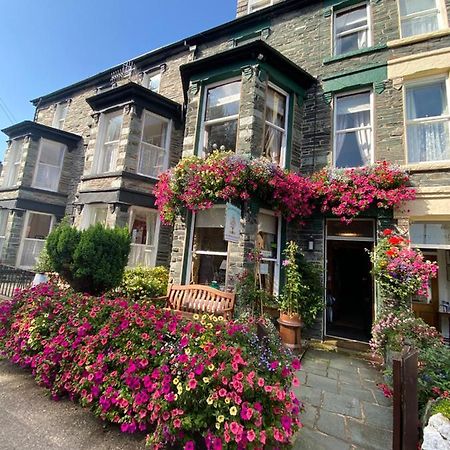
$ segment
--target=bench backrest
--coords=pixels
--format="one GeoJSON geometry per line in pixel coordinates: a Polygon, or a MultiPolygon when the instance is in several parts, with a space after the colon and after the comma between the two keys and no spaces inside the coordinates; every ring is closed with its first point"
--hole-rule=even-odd
{"type": "Polygon", "coordinates": [[[228,310],[227,317],[234,307],[235,297],[235,293],[228,293],[203,285],[170,285],[168,291],[168,304],[169,308],[176,310],[193,313],[208,313],[216,315],[223,315],[223,310],[228,310]]]}

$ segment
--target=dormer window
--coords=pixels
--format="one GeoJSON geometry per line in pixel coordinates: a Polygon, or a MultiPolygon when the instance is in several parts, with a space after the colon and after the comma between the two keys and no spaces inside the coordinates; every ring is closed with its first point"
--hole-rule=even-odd
{"type": "Polygon", "coordinates": [[[272,0],[249,0],[248,3],[248,12],[251,13],[262,9],[269,6],[273,5],[274,1],[272,0]]]}
{"type": "Polygon", "coordinates": [[[57,104],[56,105],[52,125],[54,128],[63,129],[66,117],[68,111],[69,103],[68,101],[64,101],[57,104]]]}

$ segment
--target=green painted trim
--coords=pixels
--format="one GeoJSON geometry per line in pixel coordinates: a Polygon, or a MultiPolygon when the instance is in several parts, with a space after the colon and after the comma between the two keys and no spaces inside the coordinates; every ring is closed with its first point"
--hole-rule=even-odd
{"type": "Polygon", "coordinates": [[[385,43],[357,50],[343,54],[333,56],[329,57],[323,59],[323,63],[324,65],[343,60],[356,56],[377,52],[388,48],[386,43],[385,43]]]}
{"type": "Polygon", "coordinates": [[[269,76],[269,80],[281,88],[289,93],[296,93],[300,96],[303,97],[305,93],[305,89],[287,77],[280,71],[272,66],[265,63],[261,63],[260,68],[265,71],[266,71],[269,76]]]}
{"type": "Polygon", "coordinates": [[[189,256],[190,243],[190,239],[192,220],[192,212],[188,211],[186,215],[186,239],[184,245],[184,250],[182,271],[181,278],[181,284],[186,284],[187,267],[189,256]]]}
{"type": "Polygon", "coordinates": [[[206,94],[206,87],[203,85],[201,85],[200,90],[199,96],[199,100],[197,116],[197,122],[195,128],[195,132],[194,147],[193,151],[194,155],[199,156],[200,152],[199,151],[200,135],[201,131],[201,127],[200,125],[202,120],[203,110],[204,98],[206,94]]]}
{"type": "Polygon", "coordinates": [[[243,38],[250,37],[250,35],[260,32],[264,29],[266,28],[270,28],[271,24],[271,20],[265,20],[263,21],[258,23],[251,26],[249,26],[245,24],[242,25],[244,26],[239,27],[238,30],[231,35],[231,40],[235,39],[239,39],[243,38]]]}
{"type": "Polygon", "coordinates": [[[206,72],[202,72],[193,77],[190,81],[191,83],[198,82],[204,85],[210,84],[228,79],[234,77],[241,75],[241,71],[244,66],[250,65],[254,65],[255,61],[253,60],[248,60],[248,61],[224,68],[213,69],[206,72]]]}
{"type": "MultiPolygon", "coordinates": [[[[294,109],[295,101],[294,97],[297,95],[294,93],[292,93],[289,98],[288,112],[287,135],[286,141],[285,160],[285,168],[290,170],[291,165],[292,149],[293,133],[294,115],[295,107],[294,109]]],[[[303,98],[298,101],[302,102],[303,98]]]]}
{"type": "MultiPolygon", "coordinates": [[[[324,1],[323,5],[326,11],[325,12],[331,8],[332,12],[338,10],[349,7],[355,5],[361,4],[366,2],[363,0],[324,0],[324,1]]],[[[368,3],[374,4],[378,4],[381,0],[369,0],[368,3]]]]}
{"type": "Polygon", "coordinates": [[[320,79],[324,82],[337,78],[362,72],[382,67],[385,67],[387,72],[387,61],[381,61],[383,62],[373,63],[358,66],[356,69],[353,69],[340,72],[331,74],[331,75],[324,76],[320,79]]]}
{"type": "Polygon", "coordinates": [[[323,87],[324,95],[329,93],[354,89],[363,86],[380,83],[387,79],[387,64],[376,67],[363,69],[353,72],[345,74],[333,76],[323,81],[323,87]]]}

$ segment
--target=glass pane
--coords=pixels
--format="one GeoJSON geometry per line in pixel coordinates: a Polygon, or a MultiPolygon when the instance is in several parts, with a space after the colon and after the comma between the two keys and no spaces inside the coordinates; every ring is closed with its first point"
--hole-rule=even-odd
{"type": "Polygon", "coordinates": [[[204,150],[206,153],[210,153],[215,149],[219,149],[223,146],[225,150],[230,151],[236,151],[237,128],[238,120],[231,120],[220,124],[208,125],[205,126],[205,142],[206,144],[204,150]]]}
{"type": "Polygon", "coordinates": [[[42,139],[41,143],[41,147],[40,158],[39,162],[46,164],[55,166],[59,167],[61,164],[63,155],[64,147],[62,144],[42,139]]]}
{"type": "Polygon", "coordinates": [[[335,31],[337,35],[343,32],[349,31],[362,26],[367,25],[367,9],[366,4],[362,6],[354,9],[341,12],[336,14],[335,21],[335,31]]]}
{"type": "Polygon", "coordinates": [[[33,267],[37,264],[37,259],[44,248],[45,242],[44,240],[40,240],[24,239],[23,244],[21,257],[20,264],[23,267],[33,267]]]}
{"type": "Polygon", "coordinates": [[[374,231],[373,228],[373,221],[365,220],[355,220],[350,224],[346,224],[338,220],[327,220],[327,236],[346,237],[360,237],[373,238],[374,231]]]}
{"type": "MultiPolygon", "coordinates": [[[[6,232],[8,218],[9,214],[9,210],[5,209],[0,209],[0,236],[5,236],[6,232]]],[[[0,252],[1,254],[1,250],[0,252]]]]}
{"type": "Polygon", "coordinates": [[[141,213],[135,213],[131,231],[131,238],[133,244],[147,244],[147,219],[145,214],[141,213]]]}
{"type": "Polygon", "coordinates": [[[192,280],[197,284],[210,285],[214,280],[218,283],[221,289],[223,289],[225,284],[226,268],[226,256],[216,255],[194,254],[192,260],[192,280]]]}
{"type": "Polygon", "coordinates": [[[274,289],[275,261],[264,261],[264,260],[260,263],[261,279],[261,284],[263,290],[269,293],[273,293],[274,289]]]}
{"type": "Polygon", "coordinates": [[[143,132],[142,141],[146,143],[154,145],[160,147],[165,147],[166,138],[167,130],[167,122],[160,119],[150,114],[146,114],[145,116],[143,132]]]}
{"type": "Polygon", "coordinates": [[[438,122],[433,122],[414,124],[408,125],[407,130],[408,162],[418,162],[431,161],[450,160],[450,145],[449,120],[438,122]]]}
{"type": "Polygon", "coordinates": [[[161,77],[161,72],[157,72],[159,73],[147,74],[145,82],[145,87],[154,92],[159,92],[161,77]]]}
{"type": "Polygon", "coordinates": [[[211,120],[239,114],[240,95],[240,82],[237,81],[213,88],[208,90],[206,108],[205,120],[211,120]]]}
{"type": "Polygon", "coordinates": [[[444,80],[424,85],[411,87],[407,88],[406,102],[407,114],[407,118],[411,119],[431,117],[437,117],[448,113],[448,107],[446,99],[446,90],[445,81],[444,80]]]}
{"type": "Polygon", "coordinates": [[[114,164],[113,158],[115,150],[118,144],[113,142],[113,143],[108,144],[104,144],[102,150],[100,157],[99,166],[99,172],[108,172],[113,170],[114,164]]]}
{"type": "Polygon", "coordinates": [[[276,164],[280,164],[281,149],[282,149],[284,137],[284,133],[268,125],[266,125],[264,140],[263,156],[269,159],[276,164]]]}
{"type": "Polygon", "coordinates": [[[95,207],[93,212],[92,223],[92,224],[96,224],[98,223],[104,225],[106,224],[107,214],[107,207],[95,207]]]}
{"type": "Polygon", "coordinates": [[[43,164],[38,164],[36,171],[36,177],[33,186],[36,187],[48,190],[57,191],[59,184],[60,173],[60,169],[61,168],[43,164]]]}
{"type": "Polygon", "coordinates": [[[450,222],[444,222],[440,223],[410,223],[410,234],[411,244],[416,246],[427,245],[445,245],[450,246],[450,222]]]}
{"type": "Polygon", "coordinates": [[[436,8],[436,0],[400,0],[400,10],[401,16],[403,16],[431,9],[436,8]]]}
{"type": "Polygon", "coordinates": [[[138,173],[149,176],[157,177],[164,169],[165,150],[152,146],[142,143],[141,146],[138,173]]]}
{"type": "Polygon", "coordinates": [[[276,125],[281,128],[285,128],[285,117],[286,101],[286,97],[277,91],[273,89],[269,88],[267,92],[266,105],[266,120],[276,125]]]}
{"type": "Polygon", "coordinates": [[[34,213],[29,214],[26,235],[27,238],[36,239],[44,239],[48,236],[50,229],[52,218],[52,216],[42,214],[34,213]]]}
{"type": "Polygon", "coordinates": [[[371,154],[370,137],[370,129],[358,131],[341,133],[336,136],[336,157],[335,166],[339,168],[352,167],[358,167],[370,164],[371,160],[371,154]]]}
{"type": "Polygon", "coordinates": [[[370,94],[368,91],[367,93],[355,94],[343,97],[336,97],[336,130],[342,130],[370,125],[370,94]]]}
{"type": "Polygon", "coordinates": [[[119,140],[122,123],[122,119],[123,117],[121,112],[117,113],[109,114],[105,115],[106,125],[105,142],[110,142],[119,140]]]}
{"type": "Polygon", "coordinates": [[[425,14],[419,17],[415,17],[407,19],[403,19],[401,24],[402,32],[402,37],[414,36],[420,34],[427,33],[438,30],[439,27],[437,13],[433,12],[429,14],[425,14]]]}
{"type": "Polygon", "coordinates": [[[224,232],[223,228],[201,228],[196,226],[194,234],[194,245],[193,252],[200,251],[223,252],[227,252],[227,243],[224,239],[224,232]]]}
{"type": "Polygon", "coordinates": [[[340,36],[336,38],[336,45],[335,54],[342,54],[353,51],[363,48],[367,47],[368,43],[367,42],[367,30],[362,30],[357,32],[349,34],[344,36],[340,36]]]}

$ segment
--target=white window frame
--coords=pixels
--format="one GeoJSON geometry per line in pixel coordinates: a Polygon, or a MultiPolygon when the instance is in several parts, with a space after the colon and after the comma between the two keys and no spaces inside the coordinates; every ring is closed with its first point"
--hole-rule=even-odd
{"type": "MultiPolygon", "coordinates": [[[[197,213],[193,212],[192,217],[190,225],[189,244],[186,273],[186,277],[185,279],[187,284],[191,284],[192,268],[192,264],[194,252],[193,249],[195,228],[196,226],[196,219],[197,213]]],[[[207,255],[224,256],[227,261],[229,252],[229,247],[230,243],[227,241],[227,251],[222,252],[203,250],[199,250],[195,251],[195,254],[202,255],[207,255]]],[[[226,205],[219,204],[221,205],[214,205],[211,209],[223,209],[223,230],[225,227],[225,211],[226,205]]],[[[228,280],[228,275],[229,274],[225,273],[225,280],[228,280]]],[[[227,264],[228,267],[228,261],[227,264]]]]}
{"type": "Polygon", "coordinates": [[[34,266],[25,266],[21,265],[21,261],[24,247],[25,239],[40,241],[45,241],[45,239],[26,238],[27,229],[29,222],[31,214],[37,214],[41,215],[50,216],[51,220],[49,230],[47,237],[50,234],[54,227],[56,219],[53,214],[45,213],[39,211],[27,210],[25,214],[19,247],[17,254],[16,261],[16,267],[27,268],[31,268],[34,266]]]}
{"type": "Polygon", "coordinates": [[[405,16],[401,16],[401,0],[398,0],[398,15],[399,29],[400,37],[405,39],[410,38],[417,36],[426,35],[440,30],[448,27],[447,9],[444,0],[435,0],[435,8],[428,10],[424,10],[427,12],[436,11],[438,26],[437,30],[430,31],[430,32],[414,34],[406,36],[403,36],[402,28],[403,20],[412,18],[419,17],[425,12],[422,11],[405,16]]]}
{"type": "Polygon", "coordinates": [[[156,69],[151,69],[143,72],[142,82],[142,86],[143,86],[151,91],[156,93],[160,93],[160,88],[162,76],[162,72],[160,68],[156,69]],[[150,89],[149,86],[148,87],[151,78],[156,77],[154,76],[159,76],[158,88],[155,90],[150,89]]]}
{"type": "Polygon", "coordinates": [[[360,31],[367,30],[367,46],[354,51],[356,51],[371,47],[372,45],[372,23],[370,3],[369,1],[365,1],[345,8],[337,9],[333,11],[332,22],[332,54],[336,56],[343,55],[346,53],[336,53],[337,47],[336,43],[338,37],[344,37],[348,35],[354,34],[360,31]],[[336,16],[339,14],[352,11],[359,8],[365,5],[366,7],[367,21],[367,25],[359,27],[337,34],[336,29],[336,16]]]}
{"type": "Polygon", "coordinates": [[[337,121],[337,112],[336,101],[338,98],[345,97],[358,94],[366,93],[370,93],[370,126],[362,128],[366,129],[371,128],[371,155],[370,159],[369,164],[373,164],[375,160],[375,156],[374,135],[375,126],[374,122],[375,114],[375,102],[374,91],[372,87],[369,88],[346,92],[336,93],[333,97],[333,146],[332,157],[333,167],[337,168],[336,167],[336,140],[337,134],[341,133],[345,133],[352,132],[359,130],[361,128],[353,128],[342,130],[336,131],[337,121]]]}
{"type": "Polygon", "coordinates": [[[7,154],[7,158],[4,170],[3,181],[3,187],[9,187],[16,186],[18,183],[20,166],[22,161],[23,151],[23,141],[16,140],[12,140],[8,149],[7,154]],[[16,156],[13,162],[12,156],[16,156]],[[13,154],[10,152],[13,150],[13,154]]]}
{"type": "Polygon", "coordinates": [[[450,159],[432,161],[434,160],[427,161],[409,162],[409,154],[407,134],[408,129],[408,125],[433,122],[439,122],[447,120],[449,124],[449,143],[450,141],[450,74],[442,74],[433,77],[429,77],[404,83],[403,90],[403,106],[404,121],[405,151],[405,160],[407,164],[419,164],[442,163],[450,161],[450,159]],[[439,116],[430,118],[408,119],[407,114],[406,102],[407,100],[407,92],[409,88],[424,86],[437,81],[445,81],[447,101],[447,107],[448,111],[447,115],[439,116]]]}
{"type": "Polygon", "coordinates": [[[123,109],[102,112],[99,120],[98,131],[96,142],[95,153],[92,170],[92,174],[96,174],[111,173],[116,170],[116,163],[118,151],[120,143],[122,130],[123,126],[123,109]],[[121,127],[119,133],[119,137],[117,141],[110,141],[106,142],[107,125],[106,118],[109,115],[114,115],[121,116],[122,120],[121,127]],[[101,171],[99,166],[101,162],[102,158],[101,157],[104,150],[104,146],[112,143],[116,143],[116,144],[112,158],[113,164],[108,172],[101,171]]]}
{"type": "Polygon", "coordinates": [[[276,258],[268,257],[261,257],[261,262],[267,261],[268,262],[274,262],[274,278],[273,283],[274,283],[272,295],[276,296],[279,294],[280,282],[280,277],[281,255],[281,239],[282,219],[279,215],[277,218],[277,214],[274,211],[261,208],[257,214],[261,214],[276,217],[277,221],[277,237],[276,235],[277,243],[277,254],[276,258]]]}
{"type": "Polygon", "coordinates": [[[274,4],[274,0],[269,0],[269,2],[268,4],[264,4],[261,6],[257,6],[261,1],[265,1],[263,0],[248,0],[248,6],[247,10],[248,14],[250,14],[254,12],[256,12],[265,8],[273,5],[274,4]]]}
{"type": "Polygon", "coordinates": [[[170,145],[172,129],[172,121],[166,118],[153,113],[147,110],[146,109],[142,115],[142,127],[139,145],[139,151],[138,162],[137,166],[136,171],[139,175],[145,176],[154,179],[158,179],[159,175],[158,173],[156,176],[146,174],[139,171],[142,155],[142,146],[143,144],[150,147],[155,148],[159,150],[164,150],[164,160],[162,169],[161,173],[165,171],[168,167],[170,150],[170,145]],[[165,138],[164,147],[159,147],[155,145],[147,143],[143,141],[145,120],[147,116],[150,116],[162,121],[162,122],[166,123],[166,134],[165,138]]]}
{"type": "Polygon", "coordinates": [[[55,105],[54,117],[53,118],[52,127],[63,130],[69,107],[71,101],[67,100],[66,101],[60,102],[55,105]]]}
{"type": "Polygon", "coordinates": [[[213,83],[204,87],[204,92],[202,105],[200,133],[199,146],[197,154],[205,157],[206,153],[204,150],[204,145],[206,138],[206,125],[214,125],[233,120],[237,120],[236,147],[237,147],[238,134],[239,130],[239,123],[241,104],[241,92],[240,90],[239,105],[239,113],[234,115],[206,121],[205,118],[206,114],[206,110],[208,95],[209,90],[222,86],[236,82],[241,82],[241,91],[242,89],[242,80],[239,76],[235,78],[227,79],[219,82],[213,83]]]}
{"type": "MultiPolygon", "coordinates": [[[[284,129],[270,122],[266,118],[267,99],[266,99],[264,118],[265,122],[264,137],[265,140],[265,133],[266,127],[270,127],[274,129],[283,133],[282,146],[281,144],[279,166],[285,169],[286,165],[286,154],[287,144],[289,117],[289,112],[290,98],[289,94],[277,86],[270,82],[269,81],[266,92],[266,97],[269,88],[272,89],[285,97],[286,100],[285,105],[285,118],[284,129]]],[[[264,142],[263,145],[264,148],[264,142]]]]}
{"type": "Polygon", "coordinates": [[[0,261],[2,257],[2,253],[4,245],[6,238],[6,234],[8,226],[9,214],[10,210],[5,208],[1,208],[0,211],[0,261]]]}
{"type": "Polygon", "coordinates": [[[93,220],[95,218],[96,210],[102,209],[106,209],[106,214],[105,223],[101,225],[107,227],[108,221],[108,215],[109,205],[105,203],[93,203],[84,205],[81,220],[80,229],[84,230],[100,222],[97,222],[93,220]]]}
{"type": "Polygon", "coordinates": [[[65,158],[67,146],[63,144],[43,138],[41,138],[39,144],[38,158],[37,159],[34,171],[32,183],[32,187],[43,190],[54,192],[58,192],[59,188],[59,185],[65,158]],[[41,165],[54,167],[58,167],[59,171],[56,184],[56,189],[51,189],[44,187],[36,185],[36,183],[39,167],[41,165]],[[43,163],[40,162],[42,151],[43,146],[45,141],[50,142],[55,142],[60,145],[62,150],[62,154],[59,166],[53,166],[49,164],[43,163]]]}

